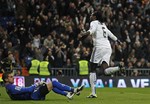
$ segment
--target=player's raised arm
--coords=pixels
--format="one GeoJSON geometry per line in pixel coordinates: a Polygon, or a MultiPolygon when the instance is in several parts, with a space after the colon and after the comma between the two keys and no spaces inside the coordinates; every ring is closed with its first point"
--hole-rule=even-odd
{"type": "Polygon", "coordinates": [[[108,31],[107,29],[108,35],[112,40],[117,41],[117,37],[109,30],[108,31]]]}
{"type": "Polygon", "coordinates": [[[90,24],[90,26],[89,30],[80,34],[81,36],[80,35],[80,40],[84,40],[86,38],[90,35],[94,34],[95,30],[96,32],[97,26],[96,24],[93,20],[90,24]]]}
{"type": "Polygon", "coordinates": [[[109,30],[108,31],[108,36],[113,40],[119,44],[123,44],[122,43],[113,33],[109,30]]]}

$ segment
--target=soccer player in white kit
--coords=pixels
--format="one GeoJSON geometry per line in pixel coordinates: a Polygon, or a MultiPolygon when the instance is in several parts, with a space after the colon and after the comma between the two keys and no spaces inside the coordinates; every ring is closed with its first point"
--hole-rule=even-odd
{"type": "Polygon", "coordinates": [[[120,70],[123,67],[120,65],[116,67],[109,67],[109,63],[112,52],[111,46],[109,41],[108,38],[108,37],[117,42],[121,43],[113,33],[106,27],[105,23],[103,23],[102,17],[100,13],[99,12],[95,12],[91,15],[90,20],[91,18],[90,29],[84,33],[81,34],[83,37],[91,35],[93,40],[93,49],[90,60],[90,73],[89,77],[91,88],[92,93],[88,96],[86,97],[91,98],[97,98],[95,85],[96,81],[96,70],[97,66],[101,66],[99,67],[103,70],[103,74],[108,75],[120,70]]]}

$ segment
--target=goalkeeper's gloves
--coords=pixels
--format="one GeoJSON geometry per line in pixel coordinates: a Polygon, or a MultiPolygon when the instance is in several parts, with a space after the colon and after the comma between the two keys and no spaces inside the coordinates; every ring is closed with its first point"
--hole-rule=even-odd
{"type": "Polygon", "coordinates": [[[36,87],[43,85],[43,84],[47,82],[40,81],[42,82],[38,82],[33,85],[36,87]]]}

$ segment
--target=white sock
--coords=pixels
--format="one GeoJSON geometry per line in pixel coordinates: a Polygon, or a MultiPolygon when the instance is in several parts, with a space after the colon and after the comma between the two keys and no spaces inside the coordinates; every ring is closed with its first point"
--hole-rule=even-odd
{"type": "Polygon", "coordinates": [[[106,75],[108,75],[113,73],[117,71],[119,71],[120,68],[118,67],[108,67],[110,68],[106,68],[104,72],[105,72],[106,75]]]}
{"type": "Polygon", "coordinates": [[[93,95],[97,94],[96,93],[96,89],[95,87],[96,81],[96,73],[90,73],[89,79],[90,79],[91,90],[93,95]]]}

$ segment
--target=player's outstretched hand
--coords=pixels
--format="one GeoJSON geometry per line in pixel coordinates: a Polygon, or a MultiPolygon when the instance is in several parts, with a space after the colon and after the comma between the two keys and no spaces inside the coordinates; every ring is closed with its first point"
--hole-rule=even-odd
{"type": "Polygon", "coordinates": [[[36,87],[43,85],[43,84],[47,82],[40,81],[42,82],[38,82],[34,84],[36,87]]]}
{"type": "Polygon", "coordinates": [[[122,45],[123,43],[119,40],[117,40],[117,44],[122,45]]]}

